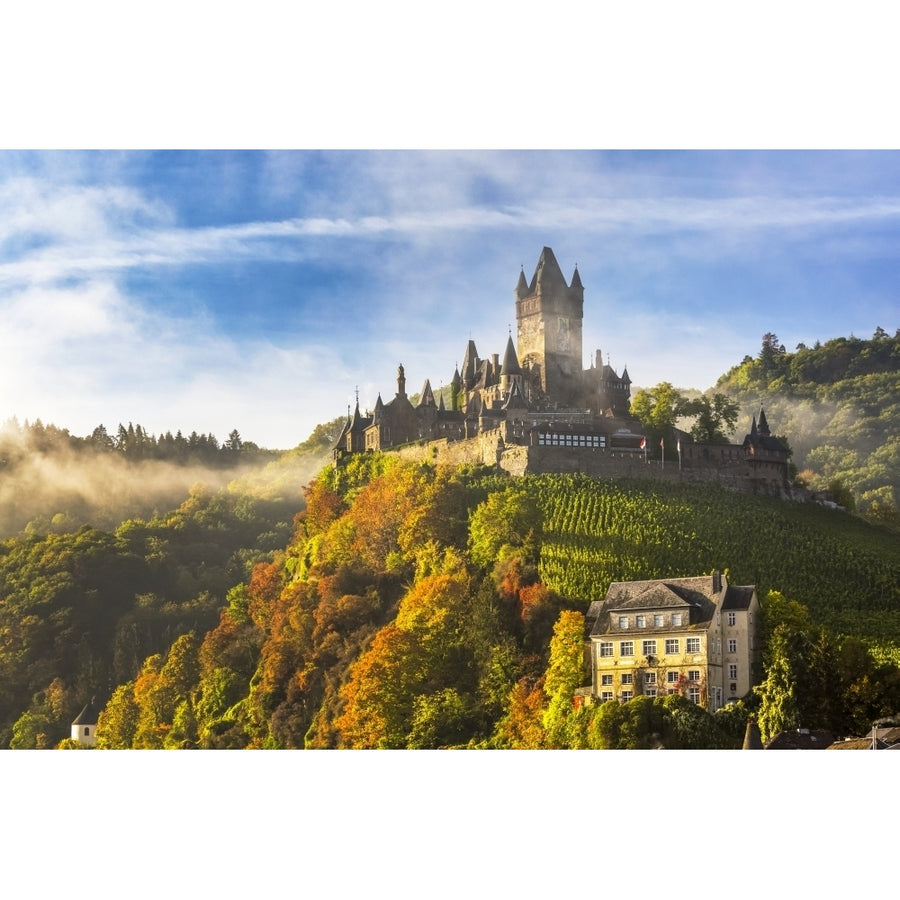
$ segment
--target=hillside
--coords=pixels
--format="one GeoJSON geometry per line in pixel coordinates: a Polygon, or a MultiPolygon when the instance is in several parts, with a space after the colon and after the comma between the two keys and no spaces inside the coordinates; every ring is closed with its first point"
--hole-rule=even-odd
{"type": "MultiPolygon", "coordinates": [[[[173,640],[167,652],[147,656],[114,691],[101,718],[101,745],[109,747],[241,747],[634,746],[600,708],[571,717],[571,690],[584,680],[580,649],[568,665],[563,649],[570,638],[580,645],[586,607],[613,580],[696,574],[726,567],[735,583],[757,583],[762,599],[770,589],[787,598],[793,620],[803,620],[836,667],[825,681],[853,704],[832,704],[829,725],[848,731],[883,709],[900,707],[900,548],[888,530],[843,513],[699,486],[600,482],[581,476],[544,475],[515,480],[481,469],[420,466],[369,453],[336,470],[326,467],[307,490],[307,508],[283,554],[257,564],[247,581],[232,587],[215,627],[199,626],[173,640]]],[[[713,717],[675,695],[648,702],[669,747],[739,746],[746,712],[729,708],[713,717]]],[[[772,599],[770,616],[785,607],[772,599]]]]}
{"type": "Polygon", "coordinates": [[[749,421],[749,414],[764,405],[770,422],[789,443],[794,452],[793,462],[803,481],[816,490],[837,487],[843,501],[852,500],[860,514],[896,520],[900,493],[900,330],[892,337],[879,328],[870,340],[840,337],[812,347],[801,345],[789,353],[774,334],[766,334],[757,357],[748,357],[720,378],[715,388],[740,402],[749,421]]]}

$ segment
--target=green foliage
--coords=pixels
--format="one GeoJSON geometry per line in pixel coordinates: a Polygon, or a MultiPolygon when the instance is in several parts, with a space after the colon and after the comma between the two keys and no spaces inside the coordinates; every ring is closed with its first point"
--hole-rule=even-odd
{"type": "MultiPolygon", "coordinates": [[[[891,337],[879,328],[871,339],[838,338],[810,348],[800,344],[794,353],[786,352],[774,335],[765,335],[759,356],[747,359],[721,377],[715,386],[741,404],[746,420],[764,404],[769,422],[778,423],[779,433],[789,435],[794,463],[804,484],[816,490],[826,490],[838,482],[854,498],[856,507],[865,515],[896,524],[900,486],[900,330],[891,337]]],[[[841,504],[850,507],[845,493],[841,504]]]]}

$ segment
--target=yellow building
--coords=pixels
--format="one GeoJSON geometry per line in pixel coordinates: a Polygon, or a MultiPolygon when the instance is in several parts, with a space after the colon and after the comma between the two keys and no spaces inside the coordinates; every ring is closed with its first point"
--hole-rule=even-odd
{"type": "Polygon", "coordinates": [[[722,573],[704,576],[611,584],[604,600],[592,603],[586,616],[590,639],[591,693],[600,702],[614,699],[626,701],[640,695],[655,697],[677,692],[711,712],[746,694],[753,685],[758,658],[759,603],[754,586],[730,586],[722,573]]]}

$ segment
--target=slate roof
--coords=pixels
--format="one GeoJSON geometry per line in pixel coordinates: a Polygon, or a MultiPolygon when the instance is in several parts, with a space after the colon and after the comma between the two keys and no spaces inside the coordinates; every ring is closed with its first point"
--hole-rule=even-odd
{"type": "MultiPolygon", "coordinates": [[[[693,577],[630,582],[618,582],[610,585],[605,599],[597,609],[592,602],[586,618],[593,618],[592,635],[608,634],[610,614],[621,612],[634,612],[642,610],[683,609],[689,613],[688,620],[680,627],[685,629],[710,622],[715,612],[715,575],[693,577]]],[[[648,623],[648,627],[639,630],[650,634],[656,630],[672,631],[672,625],[655,628],[648,623]]]]}
{"type": "Polygon", "coordinates": [[[744,610],[748,609],[751,603],[755,590],[755,586],[736,586],[728,585],[723,603],[723,610],[744,610]]]}
{"type": "Polygon", "coordinates": [[[82,710],[77,717],[73,720],[72,725],[97,725],[99,714],[103,708],[96,700],[96,698],[93,698],[82,710]]]}
{"type": "Polygon", "coordinates": [[[803,730],[781,732],[771,739],[765,745],[765,749],[790,750],[815,749],[826,749],[834,743],[835,739],[831,732],[802,729],[803,730]]]}

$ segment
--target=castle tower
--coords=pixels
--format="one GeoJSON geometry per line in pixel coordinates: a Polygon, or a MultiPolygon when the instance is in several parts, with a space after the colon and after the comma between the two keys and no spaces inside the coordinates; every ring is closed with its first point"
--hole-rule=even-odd
{"type": "Polygon", "coordinates": [[[582,377],[582,355],[583,287],[576,267],[571,286],[566,281],[551,249],[544,246],[531,283],[527,285],[522,271],[515,291],[516,305],[518,357],[534,400],[546,399],[552,404],[565,406],[575,404],[580,393],[582,377]]]}

